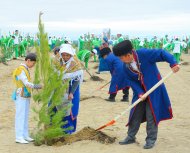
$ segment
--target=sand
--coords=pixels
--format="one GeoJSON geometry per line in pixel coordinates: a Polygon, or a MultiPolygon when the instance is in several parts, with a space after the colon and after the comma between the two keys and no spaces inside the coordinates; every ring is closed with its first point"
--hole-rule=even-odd
{"type": "MultiPolygon", "coordinates": [[[[127,132],[126,124],[128,119],[128,113],[124,116],[115,124],[101,131],[112,137],[116,137],[115,143],[106,145],[92,140],[79,141],[69,145],[49,146],[43,145],[38,147],[33,145],[32,143],[26,145],[22,144],[15,144],[14,122],[15,106],[10,97],[14,87],[12,83],[11,72],[23,61],[19,60],[14,60],[9,62],[7,66],[1,63],[0,64],[0,153],[55,153],[111,153],[115,152],[120,153],[141,153],[145,152],[152,153],[190,153],[190,105],[189,101],[190,91],[190,65],[182,65],[180,72],[171,76],[166,82],[166,86],[172,103],[174,117],[172,120],[162,121],[159,125],[158,139],[154,148],[150,150],[144,150],[143,145],[145,144],[146,132],[146,123],[142,124],[137,136],[137,142],[134,144],[121,146],[117,143],[126,136],[127,132]]],[[[87,73],[85,73],[85,78],[86,82],[83,83],[81,87],[81,95],[80,112],[78,118],[78,124],[77,131],[79,131],[85,127],[89,126],[95,129],[109,121],[120,112],[126,109],[130,105],[127,103],[119,102],[122,97],[122,92],[119,92],[116,98],[117,103],[110,103],[103,100],[108,97],[107,90],[108,92],[109,85],[105,87],[102,91],[94,91],[99,87],[100,87],[110,81],[110,73],[95,74],[96,63],[90,62],[90,72],[105,80],[101,82],[97,81],[92,81],[87,73]]],[[[170,70],[170,69],[167,63],[159,63],[158,65],[162,75],[165,76],[170,70]]],[[[34,113],[31,109],[30,116],[29,126],[31,132],[35,127],[35,122],[33,119],[34,113]]],[[[183,60],[186,62],[190,62],[190,55],[183,55],[183,60]]],[[[35,104],[31,100],[31,108],[35,104]]],[[[131,101],[132,93],[130,89],[130,99],[131,101]]],[[[33,74],[33,69],[30,73],[33,74]]]]}

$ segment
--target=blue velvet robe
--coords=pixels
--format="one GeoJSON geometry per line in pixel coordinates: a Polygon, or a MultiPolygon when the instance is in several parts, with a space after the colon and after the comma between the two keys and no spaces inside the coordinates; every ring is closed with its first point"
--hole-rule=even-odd
{"type": "MultiPolygon", "coordinates": [[[[68,128],[70,127],[74,128],[71,130],[67,130],[67,132],[66,130],[67,134],[71,134],[76,131],[77,123],[77,117],[79,112],[80,96],[80,87],[79,84],[73,95],[74,99],[73,97],[72,101],[71,114],[70,115],[63,118],[63,121],[67,121],[68,123],[61,128],[68,128]]],[[[69,90],[71,90],[71,81],[69,85],[69,90]]]]}
{"type": "MultiPolygon", "coordinates": [[[[133,55],[139,69],[140,69],[140,73],[133,70],[128,66],[124,63],[124,68],[126,76],[126,77],[129,81],[129,84],[133,91],[133,96],[132,103],[134,103],[139,97],[139,95],[143,94],[147,91],[153,86],[160,80],[161,80],[161,76],[156,64],[158,62],[164,62],[164,61],[170,64],[170,68],[178,64],[177,63],[174,58],[171,54],[164,50],[158,49],[159,50],[153,49],[151,50],[147,49],[141,49],[136,51],[133,51],[133,55]]],[[[152,111],[155,123],[158,125],[160,121],[168,119],[170,119],[173,117],[172,112],[172,110],[169,98],[164,84],[162,84],[153,92],[148,96],[148,102],[152,111]]],[[[130,123],[133,114],[135,110],[135,109],[136,108],[132,109],[130,113],[129,121],[130,123]]]]}
{"type": "Polygon", "coordinates": [[[100,56],[100,51],[99,47],[95,47],[95,48],[97,51],[99,62],[98,72],[109,71],[109,69],[107,64],[103,58],[101,57],[100,56]]]}
{"type": "Polygon", "coordinates": [[[110,86],[109,91],[110,94],[115,93],[117,93],[119,89],[120,90],[127,88],[128,86],[127,80],[125,76],[125,72],[123,68],[123,64],[121,60],[112,53],[110,53],[105,59],[105,61],[107,64],[109,68],[112,78],[111,77],[111,82],[110,86]]]}

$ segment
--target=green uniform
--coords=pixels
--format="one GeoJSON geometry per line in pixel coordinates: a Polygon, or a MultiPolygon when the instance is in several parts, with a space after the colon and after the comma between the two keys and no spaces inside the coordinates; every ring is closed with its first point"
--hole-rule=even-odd
{"type": "Polygon", "coordinates": [[[25,39],[21,41],[19,45],[19,49],[20,53],[21,56],[24,57],[26,56],[26,51],[28,44],[27,40],[25,39]]]}
{"type": "Polygon", "coordinates": [[[163,43],[160,39],[159,41],[158,39],[156,47],[158,49],[162,49],[163,45],[163,43]]]}
{"type": "Polygon", "coordinates": [[[79,51],[84,49],[84,44],[85,42],[83,38],[79,38],[79,51]]]}
{"type": "Polygon", "coordinates": [[[29,47],[33,47],[34,45],[34,40],[31,36],[30,39],[29,37],[27,41],[29,45],[29,47]]]}
{"type": "Polygon", "coordinates": [[[14,44],[14,58],[18,58],[19,56],[19,35],[15,35],[14,44]]]}
{"type": "Polygon", "coordinates": [[[80,61],[85,62],[85,67],[88,68],[88,63],[90,58],[91,52],[87,50],[79,50],[81,51],[77,52],[77,56],[80,61]]]}
{"type": "Polygon", "coordinates": [[[4,55],[5,59],[10,60],[12,57],[12,55],[14,51],[13,50],[14,42],[12,38],[13,37],[7,37],[4,39],[3,37],[2,42],[2,46],[4,50],[4,55]]]}
{"type": "Polygon", "coordinates": [[[173,47],[173,54],[175,58],[178,63],[180,62],[180,58],[182,49],[182,46],[180,41],[176,40],[175,42],[174,40],[173,47]]]}
{"type": "Polygon", "coordinates": [[[7,51],[8,55],[7,54],[7,59],[12,59],[13,54],[14,50],[14,41],[12,37],[10,37],[8,41],[7,47],[7,51]]]}
{"type": "Polygon", "coordinates": [[[123,37],[119,37],[118,39],[118,43],[122,42],[123,40],[124,42],[124,38],[123,37]]]}
{"type": "Polygon", "coordinates": [[[167,37],[165,36],[163,40],[163,44],[162,48],[168,51],[169,52],[171,52],[172,48],[172,44],[169,42],[167,37]]]}
{"type": "Polygon", "coordinates": [[[143,47],[145,48],[149,48],[149,44],[148,46],[149,43],[147,39],[144,39],[144,42],[143,47]]]}

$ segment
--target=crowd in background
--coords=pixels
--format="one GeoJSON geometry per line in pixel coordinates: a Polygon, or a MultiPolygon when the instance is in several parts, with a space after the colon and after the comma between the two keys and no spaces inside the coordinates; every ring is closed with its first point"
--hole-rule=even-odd
{"type": "MultiPolygon", "coordinates": [[[[84,53],[89,52],[87,55],[94,49],[98,50],[97,51],[97,55],[99,55],[99,48],[103,43],[107,43],[110,47],[111,48],[120,42],[124,40],[129,40],[132,42],[134,50],[137,50],[142,48],[155,49],[163,49],[173,54],[178,62],[180,62],[180,59],[181,53],[188,53],[188,49],[190,49],[190,39],[189,37],[185,37],[181,38],[176,36],[172,37],[167,35],[161,38],[159,38],[155,36],[151,38],[138,38],[140,37],[132,38],[128,37],[130,36],[125,36],[121,34],[113,35],[106,35],[105,33],[100,35],[96,35],[92,33],[82,34],[78,39],[79,40],[72,40],[67,37],[48,36],[48,42],[50,49],[51,50],[52,50],[56,47],[66,43],[72,44],[76,51],[77,52],[83,51],[84,53]]],[[[2,59],[3,57],[5,62],[9,60],[16,59],[20,57],[25,57],[27,52],[29,52],[34,46],[35,42],[39,43],[37,36],[30,36],[29,34],[25,35],[26,36],[20,34],[20,31],[16,30],[11,34],[10,32],[8,35],[2,35],[0,38],[0,48],[1,52],[0,55],[2,59]]],[[[94,61],[97,61],[95,55],[94,57],[94,61]]],[[[84,57],[83,60],[85,59],[84,57]]]]}

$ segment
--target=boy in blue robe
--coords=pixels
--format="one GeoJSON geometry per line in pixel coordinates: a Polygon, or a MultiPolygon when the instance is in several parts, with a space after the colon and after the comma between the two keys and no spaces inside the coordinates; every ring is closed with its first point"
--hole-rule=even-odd
{"type": "Polygon", "coordinates": [[[129,101],[129,88],[127,83],[127,79],[125,77],[125,73],[123,69],[123,64],[121,60],[112,53],[110,48],[108,47],[104,48],[100,51],[100,56],[104,59],[108,66],[110,71],[111,77],[111,82],[109,90],[109,93],[110,95],[108,99],[105,99],[110,102],[115,102],[115,98],[119,90],[123,90],[123,99],[120,101],[127,102],[129,101]]]}
{"type": "Polygon", "coordinates": [[[134,52],[131,42],[128,40],[122,42],[115,46],[114,46],[113,50],[114,54],[120,58],[124,63],[124,68],[129,84],[133,91],[133,95],[132,102],[133,103],[139,98],[141,98],[143,102],[139,103],[135,108],[131,110],[129,120],[128,136],[124,140],[119,142],[122,145],[128,144],[135,143],[135,136],[139,130],[141,122],[147,121],[147,131],[146,144],[144,145],[144,149],[149,149],[153,147],[157,139],[158,127],[159,122],[163,120],[171,119],[173,117],[172,110],[169,98],[164,84],[161,85],[153,92],[147,97],[142,95],[147,91],[160,80],[161,80],[161,76],[156,64],[158,62],[165,62],[169,63],[171,68],[173,72],[179,71],[179,66],[174,58],[171,54],[164,50],[160,49],[141,49],[134,52]]]}

